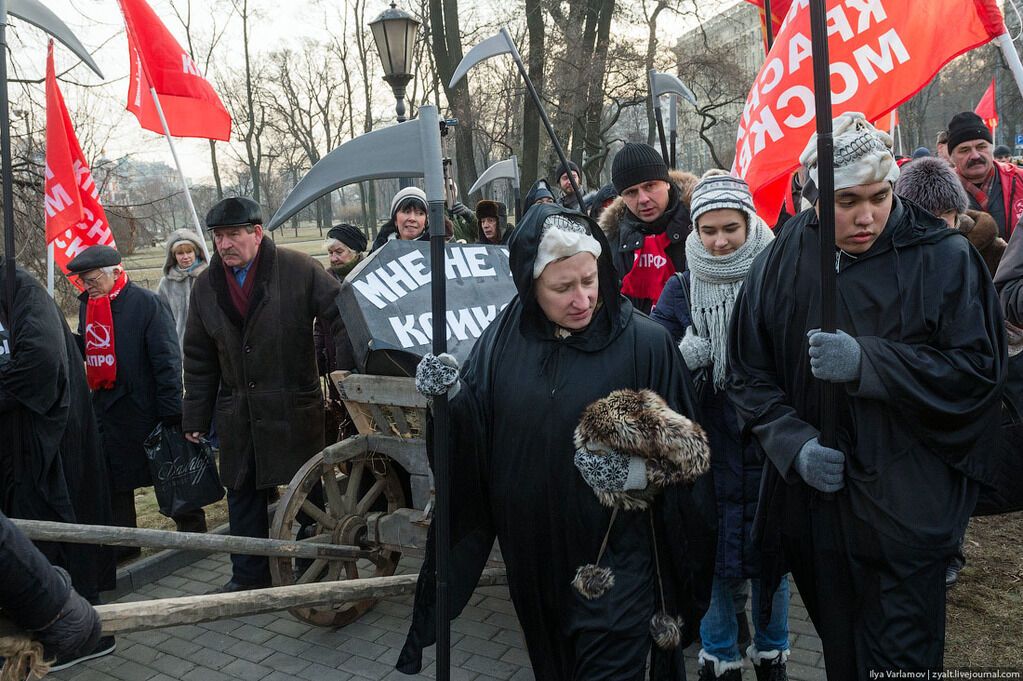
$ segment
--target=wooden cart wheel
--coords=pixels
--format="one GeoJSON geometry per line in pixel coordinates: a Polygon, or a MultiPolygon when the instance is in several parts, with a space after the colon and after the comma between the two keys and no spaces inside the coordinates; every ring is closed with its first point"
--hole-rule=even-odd
{"type": "MultiPolygon", "coordinates": [[[[306,462],[296,474],[281,498],[271,528],[271,538],[361,546],[374,552],[370,558],[353,561],[304,560],[284,557],[269,560],[274,585],[285,585],[346,580],[394,575],[401,553],[368,544],[366,516],[370,511],[393,512],[408,505],[396,466],[387,456],[364,450],[337,463],[326,463],[322,452],[306,462]]],[[[375,605],[377,599],[366,599],[343,604],[335,608],[315,607],[291,608],[290,612],[297,618],[319,626],[342,627],[353,622],[375,605]]]]}

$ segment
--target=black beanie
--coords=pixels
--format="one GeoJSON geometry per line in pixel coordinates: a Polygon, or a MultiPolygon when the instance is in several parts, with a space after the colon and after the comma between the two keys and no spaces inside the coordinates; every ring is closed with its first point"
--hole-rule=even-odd
{"type": "Polygon", "coordinates": [[[368,239],[362,230],[355,226],[347,223],[341,223],[331,228],[328,232],[328,238],[337,240],[350,248],[357,253],[361,253],[366,250],[368,243],[368,239]]]}
{"type": "MultiPolygon", "coordinates": [[[[555,182],[560,182],[560,178],[568,173],[564,164],[559,163],[556,167],[554,176],[555,182]]],[[[581,177],[580,167],[574,161],[568,160],[568,168],[581,177]]]]}
{"type": "Polygon", "coordinates": [[[648,144],[626,143],[615,157],[612,167],[612,182],[619,195],[629,187],[648,181],[659,180],[671,183],[667,166],[660,154],[648,144]]]}
{"type": "Polygon", "coordinates": [[[991,132],[977,113],[967,111],[956,114],[951,120],[948,126],[948,151],[950,155],[958,145],[965,142],[981,139],[991,143],[993,140],[991,132]]]}

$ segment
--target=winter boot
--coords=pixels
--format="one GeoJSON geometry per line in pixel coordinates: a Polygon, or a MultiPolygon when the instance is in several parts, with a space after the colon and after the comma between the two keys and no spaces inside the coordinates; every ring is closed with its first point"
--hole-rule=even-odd
{"type": "Polygon", "coordinates": [[[789,654],[788,650],[759,651],[752,643],[747,650],[747,654],[753,663],[757,681],[788,681],[786,662],[789,654]]]}
{"type": "Polygon", "coordinates": [[[698,656],[699,669],[698,681],[742,681],[742,675],[741,670],[742,664],[742,660],[731,662],[721,661],[716,657],[707,653],[701,649],[698,656]]]}

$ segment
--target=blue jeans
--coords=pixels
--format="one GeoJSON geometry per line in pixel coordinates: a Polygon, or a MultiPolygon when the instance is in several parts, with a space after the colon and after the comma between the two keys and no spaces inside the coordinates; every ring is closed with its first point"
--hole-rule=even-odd
{"type": "MultiPolygon", "coordinates": [[[[710,605],[700,625],[700,632],[703,651],[723,662],[735,662],[743,659],[737,645],[738,629],[733,593],[742,587],[743,580],[722,578],[714,576],[710,605]]],[[[752,579],[752,611],[754,627],[753,643],[760,652],[789,650],[787,621],[789,597],[788,579],[786,575],[773,595],[771,617],[766,629],[759,628],[760,579],[752,579]]]]}

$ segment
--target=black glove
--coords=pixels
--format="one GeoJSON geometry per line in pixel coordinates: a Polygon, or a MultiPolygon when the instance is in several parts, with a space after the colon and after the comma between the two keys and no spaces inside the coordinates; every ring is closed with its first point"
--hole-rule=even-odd
{"type": "Polygon", "coordinates": [[[69,589],[67,598],[56,619],[41,629],[35,632],[33,637],[43,645],[45,655],[48,660],[67,656],[80,650],[87,651],[93,649],[97,644],[101,636],[101,623],[97,611],[79,594],[72,588],[70,577],[66,571],[59,567],[54,567],[69,589]]]}

